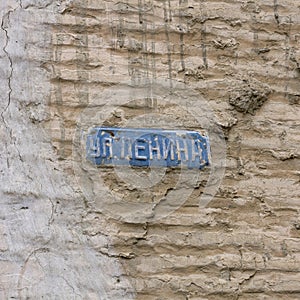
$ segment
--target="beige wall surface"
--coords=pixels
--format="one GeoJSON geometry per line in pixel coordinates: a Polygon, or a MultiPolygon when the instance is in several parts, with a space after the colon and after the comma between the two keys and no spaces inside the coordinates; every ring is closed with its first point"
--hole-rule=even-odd
{"type": "Polygon", "coordinates": [[[1,0],[0,7],[0,138],[0,299],[139,299],[144,300],[241,299],[300,299],[300,2],[292,0],[121,0],[1,0]],[[159,128],[206,131],[211,141],[212,166],[202,171],[177,168],[144,168],[96,167],[87,161],[85,155],[85,139],[88,128],[102,126],[159,128]]]}

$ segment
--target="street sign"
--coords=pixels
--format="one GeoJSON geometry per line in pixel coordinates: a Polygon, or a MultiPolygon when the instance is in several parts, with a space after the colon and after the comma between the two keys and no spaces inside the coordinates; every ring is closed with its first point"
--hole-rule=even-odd
{"type": "Polygon", "coordinates": [[[209,140],[207,136],[196,131],[177,130],[145,129],[105,127],[94,127],[88,133],[86,143],[86,149],[87,159],[97,166],[116,165],[124,165],[146,167],[182,167],[202,169],[206,166],[210,165],[210,147],[209,140]]]}

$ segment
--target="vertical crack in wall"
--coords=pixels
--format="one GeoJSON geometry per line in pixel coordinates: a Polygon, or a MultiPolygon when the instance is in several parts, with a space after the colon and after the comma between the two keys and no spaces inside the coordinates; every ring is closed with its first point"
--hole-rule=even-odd
{"type": "MultiPolygon", "coordinates": [[[[11,84],[11,80],[13,72],[13,69],[12,60],[7,50],[8,45],[9,41],[9,37],[7,27],[8,29],[8,24],[10,13],[14,12],[12,11],[14,10],[10,10],[2,17],[1,24],[1,29],[4,31],[5,35],[5,43],[2,49],[9,62],[9,74],[7,79],[8,81],[8,95],[7,102],[2,112],[1,113],[1,117],[6,130],[9,130],[9,126],[6,122],[4,115],[8,108],[10,104],[11,100],[11,95],[12,91],[11,84]]],[[[6,162],[7,168],[11,168],[10,167],[9,157],[7,155],[6,162]]],[[[8,146],[7,142],[4,142],[6,152],[8,152],[8,146]]],[[[11,139],[11,129],[9,132],[11,139]]]]}
{"type": "MultiPolygon", "coordinates": [[[[4,115],[7,111],[11,103],[11,97],[13,89],[12,88],[12,79],[14,70],[13,67],[13,62],[11,57],[8,51],[8,46],[10,39],[8,31],[10,20],[10,15],[16,11],[18,7],[14,8],[7,11],[2,18],[1,25],[1,29],[4,31],[6,40],[4,45],[2,49],[4,53],[8,60],[9,66],[9,71],[7,79],[8,93],[6,105],[1,113],[1,117],[5,127],[9,132],[10,138],[13,143],[18,155],[19,159],[23,162],[23,160],[19,150],[17,146],[16,147],[16,142],[12,135],[12,130],[7,123],[5,119],[4,115]]],[[[8,158],[7,159],[7,165],[9,169],[9,165],[10,166],[8,158]]],[[[21,8],[21,0],[19,4],[21,8]]],[[[7,149],[7,143],[6,145],[6,151],[7,149]]]]}
{"type": "Polygon", "coordinates": [[[171,90],[173,86],[172,79],[172,57],[170,41],[169,30],[169,22],[173,21],[172,20],[172,16],[171,12],[170,1],[168,1],[168,9],[166,6],[166,1],[164,1],[164,8],[163,6],[164,14],[164,20],[165,34],[167,45],[168,66],[168,70],[170,85],[171,90]]]}
{"type": "Polygon", "coordinates": [[[274,0],[274,17],[278,25],[280,23],[278,11],[278,0],[274,0]]]}
{"type": "Polygon", "coordinates": [[[12,60],[7,49],[9,41],[8,29],[9,19],[11,13],[15,11],[14,10],[10,10],[3,16],[1,24],[1,29],[4,31],[6,39],[5,44],[3,48],[3,52],[4,52],[9,62],[9,74],[7,80],[8,78],[8,94],[7,103],[4,109],[1,113],[1,116],[6,128],[8,127],[4,117],[5,112],[7,111],[9,107],[11,102],[11,98],[12,90],[11,83],[13,72],[13,65],[12,60]]]}

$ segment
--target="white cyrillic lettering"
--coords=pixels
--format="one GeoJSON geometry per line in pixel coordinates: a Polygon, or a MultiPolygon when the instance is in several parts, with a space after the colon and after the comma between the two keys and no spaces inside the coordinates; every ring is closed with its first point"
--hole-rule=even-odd
{"type": "Polygon", "coordinates": [[[184,147],[182,149],[180,146],[180,142],[178,141],[181,141],[177,139],[176,142],[176,146],[177,150],[178,160],[182,160],[181,154],[183,151],[185,158],[186,162],[188,159],[188,152],[187,141],[185,140],[183,140],[184,147]]]}
{"type": "Polygon", "coordinates": [[[108,137],[104,137],[106,138],[103,138],[102,144],[103,148],[103,157],[106,157],[107,155],[107,147],[108,149],[109,154],[107,158],[112,158],[113,154],[112,153],[112,138],[108,137]]]}
{"type": "Polygon", "coordinates": [[[173,160],[175,159],[174,150],[174,142],[172,140],[166,139],[165,139],[162,144],[163,144],[163,159],[167,160],[166,159],[168,158],[170,152],[171,160],[173,160]],[[167,144],[166,142],[167,140],[167,144]]]}
{"type": "Polygon", "coordinates": [[[200,146],[200,141],[198,140],[192,140],[192,161],[195,161],[196,157],[199,157],[200,163],[202,159],[202,150],[200,146]],[[197,149],[197,151],[195,150],[197,149]],[[195,148],[196,146],[196,149],[195,148]]]}
{"type": "Polygon", "coordinates": [[[95,145],[94,140],[92,136],[89,136],[88,138],[89,142],[87,143],[89,143],[89,147],[88,154],[90,157],[96,157],[94,158],[100,157],[100,140],[97,136],[96,140],[96,144],[95,145]]]}
{"type": "Polygon", "coordinates": [[[138,142],[142,142],[144,143],[147,141],[144,139],[138,139],[135,144],[135,159],[143,160],[147,160],[147,156],[139,155],[139,150],[144,150],[145,152],[146,147],[143,145],[139,145],[138,142]]]}
{"type": "Polygon", "coordinates": [[[153,152],[155,151],[157,155],[157,159],[160,160],[161,158],[160,146],[158,141],[158,137],[155,137],[154,140],[156,144],[156,146],[155,148],[152,144],[152,141],[149,141],[149,155],[151,161],[153,158],[153,152]]]}
{"type": "Polygon", "coordinates": [[[129,160],[130,159],[132,158],[132,140],[130,138],[122,137],[121,140],[121,151],[120,158],[123,159],[125,158],[129,160]]]}

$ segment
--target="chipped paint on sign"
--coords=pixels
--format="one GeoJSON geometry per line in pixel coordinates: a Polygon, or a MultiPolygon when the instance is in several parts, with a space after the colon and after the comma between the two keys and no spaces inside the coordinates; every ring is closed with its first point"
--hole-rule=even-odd
{"type": "Polygon", "coordinates": [[[164,167],[174,167],[183,166],[189,168],[196,168],[201,169],[206,166],[210,165],[210,146],[208,137],[204,134],[196,131],[149,129],[144,129],[105,127],[97,127],[91,129],[88,134],[86,142],[87,158],[97,166],[106,165],[125,165],[147,167],[151,166],[164,167]]]}

